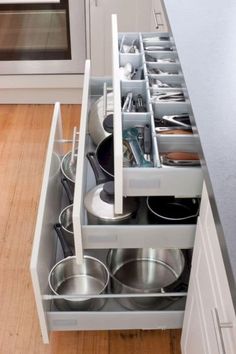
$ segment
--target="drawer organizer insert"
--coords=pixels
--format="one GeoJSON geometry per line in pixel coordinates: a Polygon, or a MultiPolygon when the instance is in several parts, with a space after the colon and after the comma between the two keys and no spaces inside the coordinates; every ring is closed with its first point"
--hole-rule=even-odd
{"type": "Polygon", "coordinates": [[[115,164],[115,185],[117,193],[115,208],[118,213],[122,210],[122,196],[171,195],[178,197],[185,197],[200,196],[202,188],[202,172],[200,166],[184,165],[167,165],[162,156],[174,152],[184,152],[188,155],[197,157],[198,145],[197,140],[191,130],[192,112],[180,64],[173,39],[169,33],[117,33],[116,18],[113,18],[113,62],[114,112],[114,132],[116,140],[114,144],[115,164]],[[150,130],[150,153],[148,157],[150,164],[142,163],[144,159],[136,159],[135,163],[127,165],[122,156],[122,137],[131,129],[136,128],[140,129],[140,126],[148,126],[150,130]],[[188,120],[188,124],[179,123],[177,128],[172,124],[163,124],[163,119],[174,119],[175,122],[182,119],[188,120]],[[175,128],[175,132],[171,134],[163,133],[171,128],[175,128]]]}

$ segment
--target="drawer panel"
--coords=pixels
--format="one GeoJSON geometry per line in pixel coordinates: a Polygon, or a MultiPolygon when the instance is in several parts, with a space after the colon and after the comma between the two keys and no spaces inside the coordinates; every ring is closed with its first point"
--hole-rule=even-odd
{"type": "Polygon", "coordinates": [[[80,330],[107,330],[130,329],[170,329],[181,328],[183,321],[184,311],[167,311],[159,312],[161,311],[145,312],[120,312],[113,311],[109,312],[79,312],[81,313],[73,312],[51,312],[47,313],[49,329],[53,331],[80,330]]]}

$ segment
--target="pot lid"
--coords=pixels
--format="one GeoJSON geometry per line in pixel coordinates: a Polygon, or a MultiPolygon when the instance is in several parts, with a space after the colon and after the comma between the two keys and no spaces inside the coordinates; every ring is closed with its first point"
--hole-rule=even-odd
{"type": "Polygon", "coordinates": [[[123,199],[124,203],[123,204],[123,214],[114,214],[114,182],[110,181],[96,186],[87,193],[85,197],[84,202],[85,207],[90,214],[105,222],[118,222],[127,219],[133,215],[136,211],[138,207],[138,203],[136,198],[131,197],[123,199]]]}
{"type": "Polygon", "coordinates": [[[76,172],[77,160],[77,156],[75,156],[74,162],[71,162],[71,156],[72,152],[70,150],[63,158],[61,164],[61,168],[62,172],[65,177],[73,182],[75,182],[76,172]]]}

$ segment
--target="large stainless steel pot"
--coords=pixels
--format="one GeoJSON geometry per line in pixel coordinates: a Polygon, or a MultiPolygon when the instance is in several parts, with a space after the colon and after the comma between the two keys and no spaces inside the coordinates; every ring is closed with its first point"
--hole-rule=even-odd
{"type": "MultiPolygon", "coordinates": [[[[162,292],[175,286],[185,267],[185,257],[180,249],[150,249],[113,249],[108,251],[106,263],[110,273],[110,289],[112,293],[121,294],[148,294],[162,292]]],[[[172,301],[168,298],[156,297],[129,297],[118,299],[119,303],[126,308],[131,310],[160,308],[164,307],[172,301]]]]}
{"type": "Polygon", "coordinates": [[[105,292],[109,281],[109,272],[106,266],[99,260],[90,256],[84,256],[84,261],[81,265],[76,262],[76,257],[71,255],[71,251],[64,239],[60,231],[60,225],[56,224],[55,228],[60,239],[62,246],[65,258],[56,263],[49,273],[48,280],[49,286],[53,294],[58,295],[63,295],[64,297],[59,299],[55,299],[54,302],[55,306],[60,310],[70,311],[98,310],[105,304],[105,299],[97,298],[90,298],[89,295],[99,295],[105,292]],[[69,298],[66,296],[75,296],[75,298],[69,298]],[[80,295],[88,295],[85,297],[80,295]]]}

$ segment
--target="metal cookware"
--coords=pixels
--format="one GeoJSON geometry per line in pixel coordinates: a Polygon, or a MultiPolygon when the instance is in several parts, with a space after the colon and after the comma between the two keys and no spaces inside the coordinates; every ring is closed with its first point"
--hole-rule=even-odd
{"type": "Polygon", "coordinates": [[[106,266],[99,260],[93,257],[88,256],[84,256],[84,261],[81,265],[76,262],[76,257],[71,255],[72,254],[70,249],[63,238],[59,224],[54,226],[61,242],[65,258],[56,263],[50,272],[48,278],[49,286],[53,294],[66,296],[63,299],[55,299],[54,302],[56,307],[60,310],[70,311],[98,310],[105,304],[105,299],[97,298],[89,298],[89,295],[98,295],[105,292],[109,281],[109,272],[106,266]],[[70,299],[68,296],[72,296],[70,299]]]}
{"type": "Polygon", "coordinates": [[[59,223],[61,226],[61,228],[64,238],[69,246],[73,248],[74,248],[74,242],[73,223],[72,215],[73,213],[73,203],[62,210],[59,216],[59,223]]]}
{"type": "Polygon", "coordinates": [[[149,196],[146,201],[148,210],[148,219],[149,223],[156,224],[156,223],[165,224],[192,224],[196,223],[197,218],[199,211],[199,202],[197,198],[176,198],[172,196],[149,196]]]}
{"type": "Polygon", "coordinates": [[[199,157],[197,153],[190,152],[178,151],[179,152],[174,152],[162,153],[160,157],[161,163],[164,165],[179,167],[192,166],[192,167],[196,166],[200,166],[200,161],[199,157]]]}
{"type": "MultiPolygon", "coordinates": [[[[111,249],[108,253],[106,263],[110,273],[110,289],[112,293],[119,294],[149,294],[153,293],[164,292],[168,289],[174,288],[185,267],[185,258],[181,250],[177,249],[157,249],[150,248],[146,249],[111,249]]],[[[134,310],[157,308],[166,305],[167,298],[149,297],[129,297],[118,299],[119,303],[127,309],[134,310]]]]}
{"type": "Polygon", "coordinates": [[[76,127],[74,127],[73,133],[72,146],[72,150],[63,156],[60,167],[61,169],[62,174],[64,177],[64,184],[68,183],[68,185],[71,191],[71,192],[73,196],[76,174],[77,158],[77,154],[76,143],[78,142],[78,138],[79,132],[78,132],[76,127]]]}
{"type": "Polygon", "coordinates": [[[91,138],[93,142],[97,145],[104,139],[111,134],[110,133],[110,132],[105,129],[104,126],[104,120],[109,116],[113,116],[114,105],[113,100],[113,92],[107,92],[111,90],[111,88],[108,88],[106,82],[104,83],[103,92],[103,96],[98,99],[92,106],[89,114],[88,129],[91,138]]]}
{"type": "Polygon", "coordinates": [[[103,173],[96,161],[96,157],[92,154],[90,152],[87,156],[94,171],[95,176],[97,185],[89,191],[87,193],[84,200],[84,205],[87,211],[88,221],[89,224],[110,224],[108,225],[117,224],[128,224],[133,221],[136,215],[139,204],[137,198],[129,197],[123,199],[123,214],[115,214],[114,209],[114,182],[112,181],[105,182],[107,177],[103,173]]]}
{"type": "Polygon", "coordinates": [[[192,129],[187,128],[175,127],[171,126],[173,127],[157,127],[155,128],[155,132],[162,135],[191,135],[193,134],[192,129]]]}

